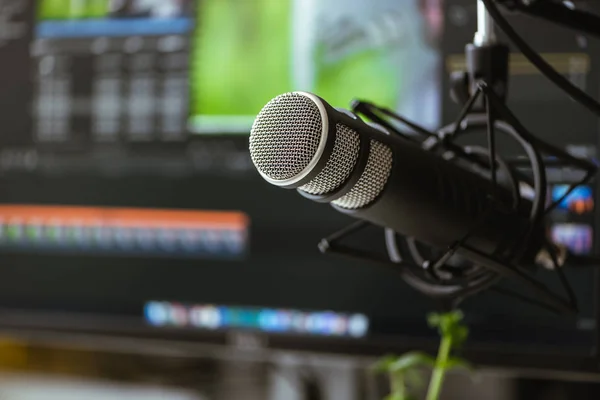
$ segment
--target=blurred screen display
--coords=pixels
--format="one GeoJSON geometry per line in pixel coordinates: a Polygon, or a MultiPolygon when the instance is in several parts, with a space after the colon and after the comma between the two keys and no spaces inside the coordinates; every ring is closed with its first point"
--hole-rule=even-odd
{"type": "Polygon", "coordinates": [[[567,211],[576,214],[584,214],[593,212],[594,208],[594,199],[592,186],[580,186],[571,191],[567,194],[570,188],[570,185],[555,185],[552,190],[552,197],[553,201],[558,201],[562,199],[558,206],[558,209],[567,211]]]}
{"type": "MultiPolygon", "coordinates": [[[[50,0],[40,2],[35,33],[41,48],[51,44],[73,55],[68,57],[51,52],[40,59],[41,96],[64,96],[63,105],[41,97],[41,108],[54,108],[54,117],[65,122],[48,121],[43,138],[60,136],[73,127],[64,115],[75,111],[69,101],[77,91],[69,77],[84,53],[93,53],[95,57],[86,57],[95,67],[94,85],[85,94],[94,99],[95,108],[91,112],[98,121],[93,128],[103,139],[125,128],[137,140],[147,139],[158,128],[149,122],[154,113],[163,113],[158,130],[164,135],[180,133],[189,108],[188,130],[193,133],[247,133],[257,112],[272,98],[279,94],[295,90],[311,91],[319,94],[336,107],[347,107],[353,98],[363,98],[399,111],[429,127],[439,125],[438,55],[424,39],[425,22],[415,1],[380,0],[375,2],[359,1],[275,0],[238,1],[203,0],[194,5],[192,1],[79,1],[50,0]],[[187,98],[183,76],[189,79],[189,105],[176,103],[187,98]],[[118,105],[129,94],[134,103],[118,105]],[[156,54],[164,54],[166,58],[161,60],[156,54]]],[[[46,117],[44,109],[39,116],[46,117]]]]}
{"type": "Polygon", "coordinates": [[[317,93],[336,107],[347,107],[353,98],[367,99],[381,105],[398,111],[428,127],[435,127],[439,122],[438,55],[425,40],[426,22],[416,2],[403,0],[356,1],[281,0],[233,1],[206,0],[199,3],[197,9],[197,26],[194,36],[191,77],[193,95],[191,129],[197,131],[231,130],[239,122],[238,128],[248,130],[258,110],[276,95],[295,90],[302,90],[317,93]]]}
{"type": "Polygon", "coordinates": [[[552,238],[555,243],[559,243],[564,245],[571,251],[576,254],[589,254],[593,248],[593,230],[591,226],[582,224],[555,224],[552,228],[552,238]]]}
{"type": "MultiPolygon", "coordinates": [[[[353,98],[362,98],[394,110],[432,129],[445,122],[447,91],[443,58],[448,48],[445,22],[457,23],[458,10],[434,0],[39,0],[34,7],[0,7],[0,16],[10,22],[0,45],[1,126],[0,155],[0,323],[44,327],[56,324],[74,329],[141,333],[164,336],[186,333],[199,340],[222,331],[246,329],[304,339],[309,336],[346,343],[397,343],[399,338],[434,338],[437,333],[426,326],[425,315],[437,305],[409,288],[395,272],[356,261],[319,254],[318,241],[353,221],[325,205],[309,201],[293,192],[272,187],[259,177],[248,155],[248,135],[254,117],[271,98],[291,90],[313,91],[336,107],[347,107],[353,98]]],[[[595,335],[593,271],[569,269],[582,309],[579,319],[561,318],[538,308],[486,292],[464,306],[474,341],[505,346],[555,348],[558,342],[576,354],[587,354],[595,335]]],[[[594,189],[591,185],[571,194],[552,215],[553,237],[582,253],[594,249],[594,189]]],[[[356,240],[358,245],[386,255],[384,231],[374,228],[356,240]]],[[[577,177],[570,171],[557,170],[548,176],[555,196],[577,177]]],[[[549,133],[564,148],[572,138],[549,133]]],[[[592,150],[596,143],[578,136],[577,143],[592,150]]]]}

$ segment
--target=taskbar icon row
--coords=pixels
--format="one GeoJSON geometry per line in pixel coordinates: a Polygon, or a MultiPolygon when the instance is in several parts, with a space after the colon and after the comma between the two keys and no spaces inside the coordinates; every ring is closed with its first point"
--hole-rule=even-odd
{"type": "Polygon", "coordinates": [[[147,324],[157,327],[185,328],[210,330],[229,329],[248,329],[262,331],[268,333],[295,334],[319,336],[332,336],[356,338],[361,338],[367,335],[369,328],[369,318],[361,313],[339,313],[331,311],[304,311],[300,310],[246,307],[234,307],[218,305],[202,304],[193,305],[164,301],[151,301],[145,304],[144,315],[147,324]]]}

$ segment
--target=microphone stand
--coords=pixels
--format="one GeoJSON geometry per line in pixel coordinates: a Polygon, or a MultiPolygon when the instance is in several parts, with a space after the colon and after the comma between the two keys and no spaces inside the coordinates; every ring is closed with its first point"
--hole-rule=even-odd
{"type": "Polygon", "coordinates": [[[487,171],[490,181],[489,210],[502,206],[501,201],[494,196],[498,183],[498,172],[509,178],[515,198],[512,212],[517,212],[521,196],[518,185],[525,183],[531,186],[535,194],[529,216],[529,228],[522,232],[509,232],[522,236],[513,243],[520,243],[502,254],[485,254],[469,246],[467,242],[486,221],[487,213],[483,213],[478,223],[446,249],[440,257],[425,260],[417,251],[416,240],[402,236],[390,230],[386,229],[386,242],[389,258],[343,244],[343,239],[369,226],[368,222],[358,221],[321,240],[318,248],[324,253],[334,253],[362,260],[375,261],[398,272],[407,283],[423,293],[439,301],[443,309],[453,309],[466,298],[487,288],[551,310],[558,313],[573,314],[578,311],[575,295],[562,269],[565,256],[559,252],[559,248],[548,241],[541,262],[556,274],[567,297],[558,295],[531,275],[531,265],[513,265],[510,260],[519,258],[536,227],[544,223],[544,218],[578,186],[588,183],[596,173],[596,166],[590,161],[578,158],[555,146],[538,138],[528,131],[506,105],[509,70],[509,47],[497,40],[493,18],[488,12],[485,0],[477,0],[477,31],[472,42],[465,46],[466,70],[451,77],[451,96],[463,106],[455,122],[432,132],[389,110],[361,100],[352,101],[352,110],[383,126],[392,134],[397,135],[447,159],[487,171]],[[584,178],[572,185],[563,196],[546,207],[546,158],[552,159],[552,164],[582,170],[584,178]],[[509,135],[518,142],[526,153],[531,177],[516,168],[524,160],[504,160],[496,151],[496,131],[509,135]],[[455,143],[456,139],[482,127],[486,127],[487,147],[462,147],[455,143]],[[493,286],[502,278],[511,278],[521,283],[533,297],[493,286]],[[446,264],[457,253],[476,264],[464,271],[446,264]],[[399,123],[407,127],[414,133],[408,136],[397,128],[399,123]]]}

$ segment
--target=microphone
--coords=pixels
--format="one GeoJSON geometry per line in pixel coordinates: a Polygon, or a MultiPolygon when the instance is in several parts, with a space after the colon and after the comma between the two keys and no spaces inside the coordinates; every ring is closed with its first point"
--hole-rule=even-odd
{"type": "MultiPolygon", "coordinates": [[[[304,92],[292,92],[275,97],[261,110],[253,124],[249,141],[251,158],[260,175],[269,183],[283,188],[294,189],[311,200],[330,204],[337,211],[386,228],[438,248],[449,248],[462,238],[466,246],[481,253],[495,256],[512,263],[524,265],[536,264],[536,259],[547,257],[544,247],[547,242],[543,223],[531,224],[529,214],[533,203],[519,193],[518,185],[500,184],[495,186],[479,171],[453,162],[422,148],[409,140],[389,133],[382,127],[365,122],[348,110],[334,108],[318,96],[304,92]]],[[[469,252],[462,255],[469,258],[469,252]]],[[[459,246],[457,254],[462,254],[459,246]]]]}

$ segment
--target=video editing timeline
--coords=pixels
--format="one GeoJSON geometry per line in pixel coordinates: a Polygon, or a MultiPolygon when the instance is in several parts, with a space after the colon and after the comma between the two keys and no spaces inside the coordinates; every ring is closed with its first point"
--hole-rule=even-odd
{"type": "MultiPolygon", "coordinates": [[[[593,223],[593,215],[595,207],[594,202],[593,188],[590,186],[582,186],[577,188],[566,197],[558,206],[552,214],[552,219],[554,223],[551,227],[551,236],[553,240],[566,246],[573,252],[577,254],[589,254],[593,249],[593,243],[594,239],[592,223],[593,223]]],[[[566,192],[570,186],[566,184],[552,185],[551,192],[551,197],[553,201],[560,199],[566,192]]]]}
{"type": "Polygon", "coordinates": [[[16,205],[1,205],[0,210],[0,249],[4,250],[29,252],[42,251],[69,253],[86,253],[115,255],[182,257],[224,259],[243,257],[247,249],[249,220],[243,213],[219,211],[192,211],[170,210],[78,207],[16,205]]]}
{"type": "Polygon", "coordinates": [[[193,30],[192,1],[161,0],[146,2],[123,2],[122,6],[110,1],[80,2],[80,6],[58,1],[38,1],[37,19],[32,47],[35,68],[34,109],[35,120],[34,137],[40,143],[67,143],[78,148],[92,142],[137,141],[178,141],[184,139],[188,114],[188,69],[189,33],[193,30]]]}
{"type": "Polygon", "coordinates": [[[369,318],[362,314],[346,314],[327,311],[317,311],[311,312],[296,310],[219,306],[221,305],[184,305],[179,303],[160,301],[149,301],[144,308],[144,318],[147,323],[156,327],[185,328],[209,330],[230,329],[240,329],[257,330],[269,333],[310,335],[319,336],[334,336],[356,338],[361,338],[367,336],[369,329],[369,318]]]}

